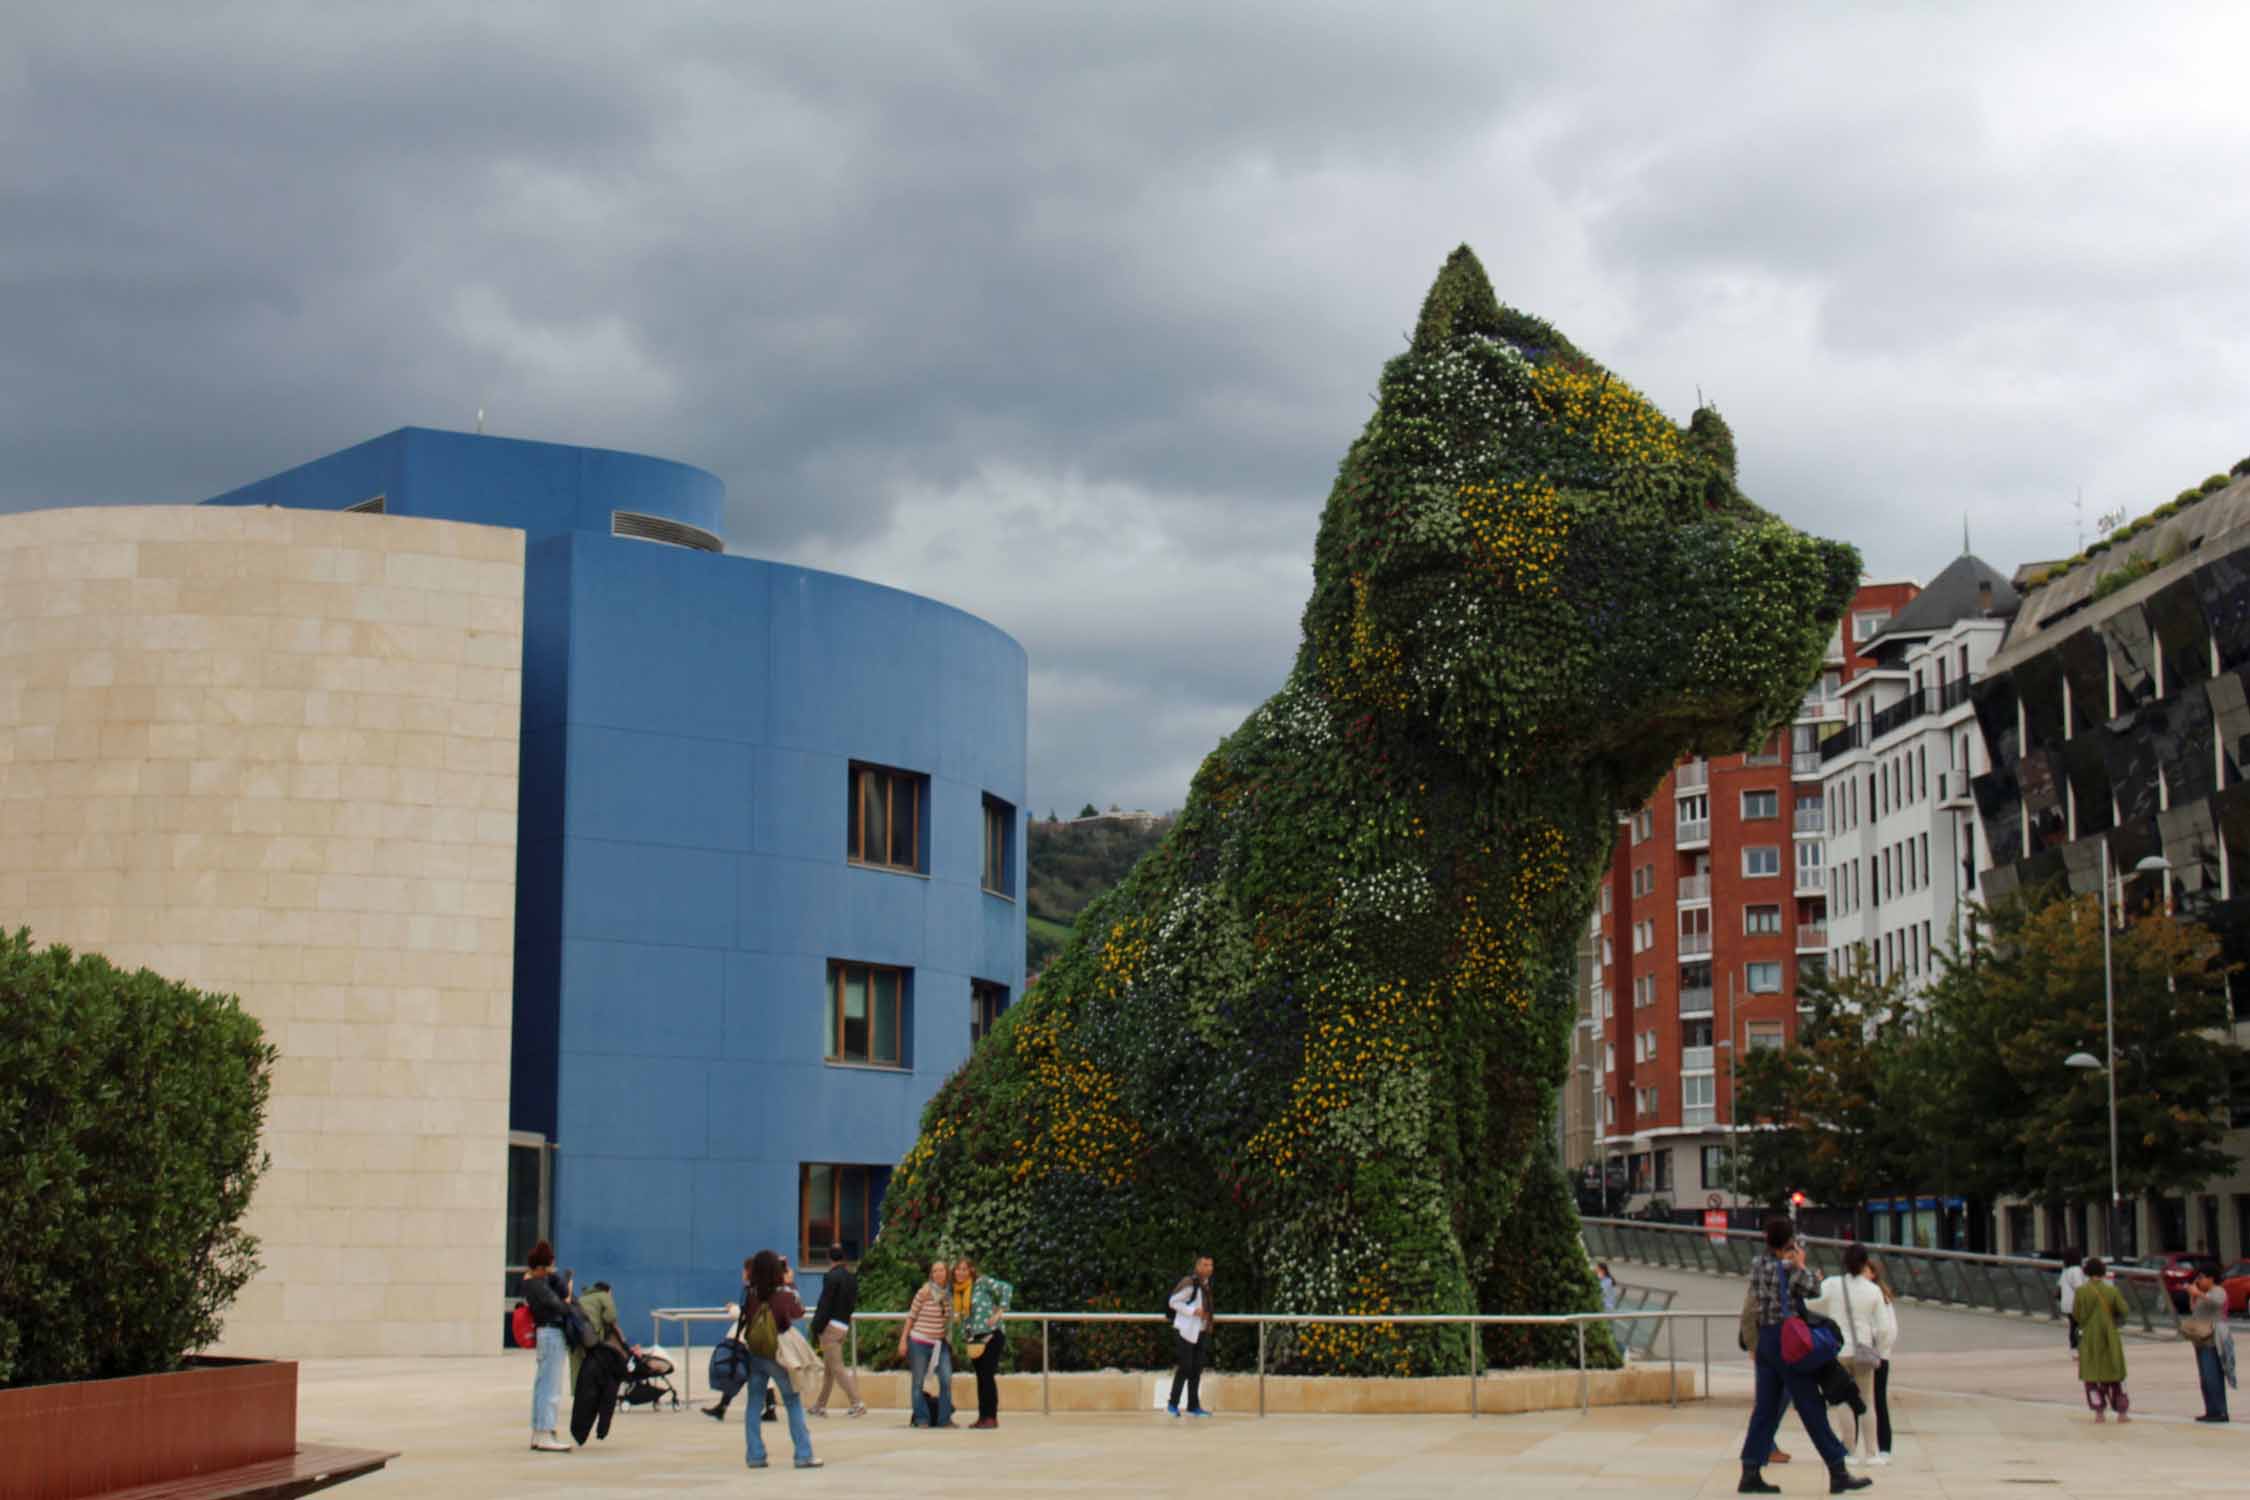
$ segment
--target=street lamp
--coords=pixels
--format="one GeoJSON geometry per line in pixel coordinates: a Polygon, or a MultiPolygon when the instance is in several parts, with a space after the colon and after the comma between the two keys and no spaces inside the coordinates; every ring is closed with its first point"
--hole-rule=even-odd
{"type": "MultiPolygon", "coordinates": [[[[2114,976],[2112,959],[2110,901],[2112,876],[2107,839],[2098,840],[2100,875],[2100,905],[2105,1003],[2105,1062],[2081,1051],[2065,1059],[2065,1066],[2100,1071],[2107,1075],[2111,1199],[2108,1223],[2108,1247],[2112,1259],[2119,1254],[2122,1201],[2119,1178],[2118,1115],[2116,1069],[2117,1053],[2114,1034],[2114,976]]],[[[2138,861],[2131,874],[2168,872],[2172,867],[2164,857],[2155,854],[2138,861]]]]}
{"type": "Polygon", "coordinates": [[[1589,1137],[1590,1155],[1599,1147],[1599,1158],[1596,1163],[1600,1178],[1602,1217],[1608,1217],[1606,1140],[1602,1128],[1601,1109],[1602,1097],[1596,1069],[1589,1063],[1577,1063],[1577,1071],[1589,1075],[1589,1137]]]}

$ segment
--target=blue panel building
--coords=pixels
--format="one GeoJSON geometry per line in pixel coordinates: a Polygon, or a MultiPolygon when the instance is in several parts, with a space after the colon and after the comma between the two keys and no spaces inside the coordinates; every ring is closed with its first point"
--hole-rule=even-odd
{"type": "Polygon", "coordinates": [[[668,460],[408,427],[222,495],[209,503],[353,509],[516,527],[528,533],[508,1258],[549,1228],[562,1264],[613,1283],[632,1332],[650,1307],[729,1301],[745,1254],[767,1246],[791,1255],[809,1296],[832,1237],[857,1255],[878,1224],[889,1167],[911,1144],[922,1105],[1024,983],[1022,865],[1028,664],[1020,644],[983,621],[926,598],[843,576],[723,554],[717,536],[724,488],[713,475],[668,460]]]}

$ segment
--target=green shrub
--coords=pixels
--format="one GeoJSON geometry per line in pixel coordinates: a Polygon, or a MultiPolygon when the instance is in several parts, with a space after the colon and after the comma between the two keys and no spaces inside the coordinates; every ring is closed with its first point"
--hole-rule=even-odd
{"type": "Polygon", "coordinates": [[[145,970],[125,973],[98,956],[76,957],[62,946],[34,949],[27,930],[0,938],[0,1203],[6,1204],[6,1230],[0,1234],[0,1385],[125,1376],[166,1370],[218,1337],[221,1314],[257,1268],[255,1241],[238,1227],[265,1162],[258,1143],[275,1055],[257,1022],[232,997],[208,995],[145,970]]]}
{"type": "Polygon", "coordinates": [[[2180,492],[2175,498],[2176,503],[2182,506],[2191,505],[2201,499],[2204,491],[2198,488],[2191,487],[2180,492]]]}
{"type": "Polygon", "coordinates": [[[2155,571],[2157,564],[2153,557],[2143,556],[2130,559],[2117,567],[2098,576],[2091,598],[2099,600],[2124,588],[2155,571]]]}
{"type": "Polygon", "coordinates": [[[2200,494],[2210,494],[2227,487],[2230,482],[2228,476],[2221,474],[2212,474],[2203,481],[2200,487],[2200,494]]]}
{"type": "Polygon", "coordinates": [[[2250,474],[2250,457],[2245,457],[2234,464],[2229,471],[2230,475],[2237,478],[2250,474]]]}

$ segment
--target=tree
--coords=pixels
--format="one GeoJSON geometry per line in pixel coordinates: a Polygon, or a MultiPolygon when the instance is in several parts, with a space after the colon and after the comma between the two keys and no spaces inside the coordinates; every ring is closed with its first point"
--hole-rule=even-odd
{"type": "Polygon", "coordinates": [[[1082,806],[1078,816],[1083,818],[1099,816],[1099,809],[1090,802],[1082,806]]]}
{"type": "MultiPolygon", "coordinates": [[[[1944,1035],[1952,1120],[1979,1187],[2052,1203],[2106,1200],[2109,1192],[2108,1085],[2103,1072],[2069,1068],[2064,1059],[2079,1051],[2105,1057],[2102,931],[2097,897],[2042,891],[1996,905],[1983,914],[1989,940],[1974,959],[1951,958],[1933,989],[1930,1005],[1944,1035]]],[[[2229,1101],[2250,1079],[2250,1057],[2233,1039],[2225,982],[2230,970],[2211,931],[2159,912],[2137,918],[2113,933],[2120,1189],[2131,1198],[2191,1190],[2233,1169],[2223,1139],[2229,1127],[2229,1101]]]]}
{"type": "Polygon", "coordinates": [[[128,973],[60,947],[37,950],[21,930],[0,937],[0,1198],[8,1220],[0,1238],[0,1384],[125,1376],[166,1370],[218,1337],[221,1313],[256,1271],[256,1242],[239,1226],[265,1161],[258,1142],[276,1052],[234,998],[201,993],[144,970],[128,973]]]}

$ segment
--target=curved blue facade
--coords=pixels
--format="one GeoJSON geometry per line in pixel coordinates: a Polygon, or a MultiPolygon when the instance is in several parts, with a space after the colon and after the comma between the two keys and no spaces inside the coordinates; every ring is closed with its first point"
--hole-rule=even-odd
{"type": "Polygon", "coordinates": [[[802,1192],[808,1167],[853,1167],[864,1207],[879,1216],[881,1179],[912,1142],[922,1105],[971,1048],[973,982],[991,986],[986,1004],[1020,995],[1024,964],[1022,869],[1028,669],[1023,648],[990,624],[926,598],[834,574],[609,535],[612,509],[657,515],[715,532],[724,489],[702,470],[630,455],[408,428],[220,497],[216,503],[347,506],[382,493],[388,513],[520,527],[528,531],[512,1126],[555,1142],[551,1234],[563,1264],[612,1283],[628,1319],[657,1306],[729,1301],[745,1254],[766,1246],[797,1257],[806,1220],[824,1217],[802,1192]],[[919,789],[914,871],[873,868],[848,857],[853,766],[883,767],[919,789]],[[897,1064],[834,1060],[839,964],[895,972],[901,991],[897,1064]],[[987,807],[1006,826],[1001,895],[987,889],[987,807]]]}

